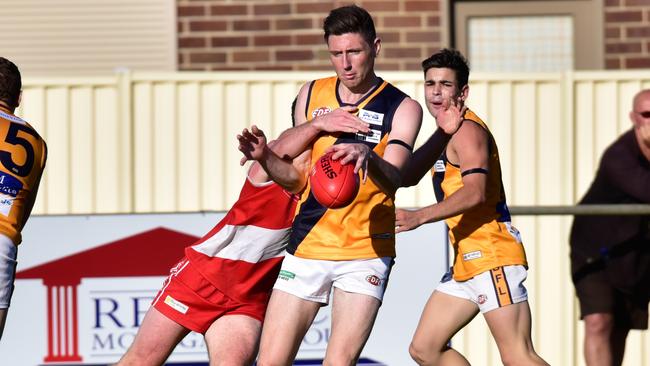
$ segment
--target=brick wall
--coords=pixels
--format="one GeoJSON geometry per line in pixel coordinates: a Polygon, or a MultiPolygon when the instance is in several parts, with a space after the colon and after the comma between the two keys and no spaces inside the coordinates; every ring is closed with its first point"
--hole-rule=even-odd
{"type": "Polygon", "coordinates": [[[605,68],[610,69],[627,69],[650,68],[650,0],[605,0],[605,68]]]}
{"type": "MultiPolygon", "coordinates": [[[[322,22],[332,8],[352,3],[348,1],[290,0],[178,0],[178,28],[179,70],[327,70],[331,68],[322,34],[322,22]]],[[[382,41],[382,50],[376,64],[379,70],[420,70],[420,61],[441,47],[440,0],[371,0],[355,2],[372,13],[378,34],[382,41]]]]}

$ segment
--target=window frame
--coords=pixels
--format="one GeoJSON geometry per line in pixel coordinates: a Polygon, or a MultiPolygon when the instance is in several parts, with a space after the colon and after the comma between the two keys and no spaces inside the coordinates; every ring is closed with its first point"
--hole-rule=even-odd
{"type": "Polygon", "coordinates": [[[473,17],[528,16],[551,16],[556,15],[569,16],[573,18],[574,33],[573,46],[574,58],[573,62],[575,70],[600,70],[604,68],[604,31],[603,0],[565,0],[543,1],[531,0],[516,1],[498,0],[450,0],[450,44],[471,59],[468,48],[468,22],[473,17]]]}

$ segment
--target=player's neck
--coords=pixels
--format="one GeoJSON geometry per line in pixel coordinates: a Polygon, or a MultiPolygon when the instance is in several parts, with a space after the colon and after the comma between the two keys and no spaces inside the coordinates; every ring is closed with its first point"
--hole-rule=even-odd
{"type": "Polygon", "coordinates": [[[5,102],[0,101],[0,109],[10,113],[12,114],[14,113],[14,109],[10,108],[5,102]]]}
{"type": "Polygon", "coordinates": [[[380,81],[380,78],[373,73],[372,73],[361,83],[353,88],[349,88],[342,83],[339,84],[339,88],[338,92],[340,97],[343,102],[350,104],[354,104],[363,98],[370,92],[371,92],[380,81]]]}

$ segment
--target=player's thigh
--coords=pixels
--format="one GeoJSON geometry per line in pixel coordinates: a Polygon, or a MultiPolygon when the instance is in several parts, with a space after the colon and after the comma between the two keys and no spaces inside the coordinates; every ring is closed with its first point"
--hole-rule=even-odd
{"type": "Polygon", "coordinates": [[[375,321],[381,303],[377,298],[368,295],[344,291],[335,287],[331,312],[332,322],[332,328],[327,350],[327,355],[333,357],[358,357],[369,336],[375,321]]]}
{"type": "Polygon", "coordinates": [[[5,309],[9,308],[14,287],[14,282],[17,263],[17,248],[7,236],[0,234],[0,309],[5,309]]]}
{"type": "Polygon", "coordinates": [[[258,362],[259,366],[272,365],[291,365],[300,344],[321,306],[321,303],[303,299],[283,291],[274,289],[271,296],[265,317],[262,332],[258,362]]]}
{"type": "Polygon", "coordinates": [[[524,301],[495,309],[483,314],[490,330],[501,353],[520,351],[525,351],[532,347],[531,334],[531,314],[528,301],[524,301]]]}
{"type": "Polygon", "coordinates": [[[477,305],[473,302],[467,299],[438,291],[433,291],[424,308],[414,335],[412,340],[412,344],[415,348],[422,349],[429,349],[437,351],[443,349],[447,344],[452,336],[455,334],[467,324],[477,315],[479,310],[477,305]]]}
{"type": "Polygon", "coordinates": [[[118,363],[118,365],[158,365],[162,364],[180,341],[189,333],[189,329],[185,328],[168,318],[153,307],[151,307],[147,312],[135,338],[133,343],[127,352],[118,363]]]}
{"type": "Polygon", "coordinates": [[[208,349],[211,366],[232,365],[251,365],[253,362],[257,353],[261,331],[261,321],[250,316],[238,314],[224,316],[214,321],[205,334],[205,338],[208,349]]]}

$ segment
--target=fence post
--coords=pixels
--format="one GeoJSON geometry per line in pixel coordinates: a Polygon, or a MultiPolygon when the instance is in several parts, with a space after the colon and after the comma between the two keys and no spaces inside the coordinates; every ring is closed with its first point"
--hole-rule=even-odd
{"type": "Polygon", "coordinates": [[[122,166],[127,167],[123,176],[119,177],[120,191],[123,194],[118,195],[120,212],[133,212],[135,207],[135,202],[134,161],[135,157],[132,155],[134,144],[133,138],[134,134],[133,117],[132,84],[132,72],[126,68],[115,69],[117,97],[119,125],[119,134],[122,141],[122,149],[116,152],[116,157],[122,166]]]}

